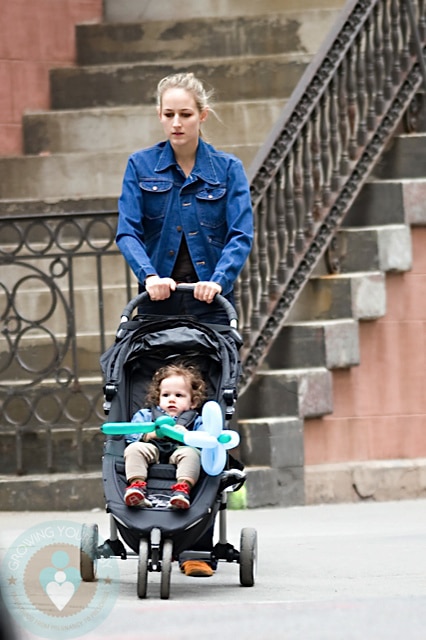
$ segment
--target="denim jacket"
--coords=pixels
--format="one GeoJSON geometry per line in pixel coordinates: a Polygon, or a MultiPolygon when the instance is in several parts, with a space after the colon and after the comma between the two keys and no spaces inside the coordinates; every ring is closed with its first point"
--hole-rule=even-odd
{"type": "Polygon", "coordinates": [[[234,156],[217,150],[200,138],[193,170],[187,178],[176,162],[173,150],[168,140],[154,146],[134,153],[130,156],[123,180],[122,193],[119,200],[119,216],[116,243],[141,284],[150,275],[171,276],[183,234],[197,275],[200,281],[213,281],[221,285],[223,295],[229,294],[251,250],[253,234],[253,216],[248,182],[241,161],[234,156]]]}

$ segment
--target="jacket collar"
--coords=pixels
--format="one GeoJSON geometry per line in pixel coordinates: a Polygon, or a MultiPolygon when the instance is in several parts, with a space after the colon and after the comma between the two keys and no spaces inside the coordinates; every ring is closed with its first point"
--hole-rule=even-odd
{"type": "MultiPolygon", "coordinates": [[[[191,175],[199,177],[203,181],[213,184],[220,184],[213,164],[210,146],[200,138],[196,154],[196,158],[194,167],[191,173],[191,175]]],[[[156,172],[164,171],[172,166],[177,166],[173,150],[169,141],[165,141],[163,149],[155,169],[156,172]]]]}

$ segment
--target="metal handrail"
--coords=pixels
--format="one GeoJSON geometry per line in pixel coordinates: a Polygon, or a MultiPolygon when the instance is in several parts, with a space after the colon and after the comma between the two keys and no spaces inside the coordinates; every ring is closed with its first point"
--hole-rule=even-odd
{"type": "Polygon", "coordinates": [[[246,345],[243,355],[243,374],[241,392],[247,388],[284,323],[299,294],[335,236],[345,216],[421,85],[424,64],[425,20],[423,0],[351,0],[345,7],[319,51],[308,67],[274,127],[249,169],[255,218],[256,234],[252,253],[238,283],[238,297],[240,308],[240,326],[246,345]]]}

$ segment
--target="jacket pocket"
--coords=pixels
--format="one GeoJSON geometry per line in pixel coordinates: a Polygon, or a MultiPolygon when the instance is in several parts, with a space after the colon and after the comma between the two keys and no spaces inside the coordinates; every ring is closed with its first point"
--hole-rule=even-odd
{"type": "Polygon", "coordinates": [[[197,211],[201,226],[209,227],[213,229],[226,224],[226,189],[221,187],[213,187],[209,188],[205,188],[196,193],[197,207],[197,211]]]}
{"type": "Polygon", "coordinates": [[[169,200],[171,196],[172,182],[163,180],[153,179],[147,179],[149,178],[140,180],[139,185],[142,192],[143,200],[143,216],[149,220],[156,221],[165,217],[169,200]]]}

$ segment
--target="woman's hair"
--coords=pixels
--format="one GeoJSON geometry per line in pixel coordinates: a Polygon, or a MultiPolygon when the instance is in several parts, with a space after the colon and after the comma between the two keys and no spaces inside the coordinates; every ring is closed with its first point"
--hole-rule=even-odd
{"type": "Polygon", "coordinates": [[[206,385],[198,368],[192,365],[185,365],[177,363],[162,367],[156,371],[149,386],[147,394],[146,401],[148,406],[158,406],[160,399],[160,386],[163,380],[173,375],[181,376],[185,379],[192,391],[192,402],[197,409],[201,407],[206,397],[206,385]]]}
{"type": "Polygon", "coordinates": [[[168,89],[175,88],[183,89],[192,94],[198,109],[201,113],[206,108],[213,112],[210,103],[210,99],[213,94],[213,90],[209,91],[206,91],[201,81],[196,78],[192,72],[185,72],[183,73],[177,73],[165,77],[157,84],[157,105],[160,110],[161,108],[163,95],[168,89]]]}

